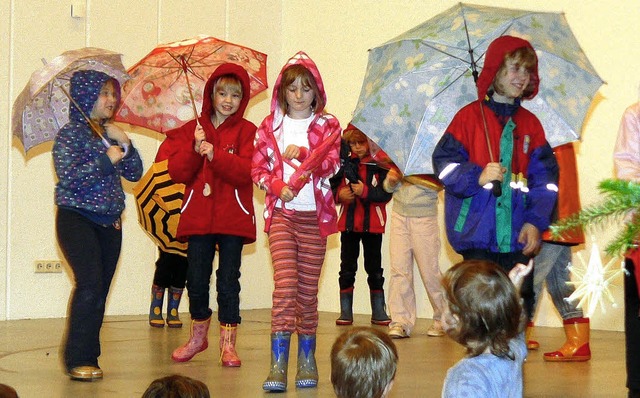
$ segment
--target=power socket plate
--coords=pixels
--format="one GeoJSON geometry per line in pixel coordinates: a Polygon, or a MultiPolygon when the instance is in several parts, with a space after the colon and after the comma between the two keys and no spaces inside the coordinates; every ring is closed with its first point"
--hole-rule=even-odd
{"type": "Polygon", "coordinates": [[[35,273],[63,273],[63,266],[61,260],[36,260],[34,264],[35,266],[35,273]]]}

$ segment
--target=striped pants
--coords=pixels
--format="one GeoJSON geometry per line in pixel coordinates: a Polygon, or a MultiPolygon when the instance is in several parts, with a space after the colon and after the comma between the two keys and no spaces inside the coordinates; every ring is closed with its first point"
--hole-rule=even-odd
{"type": "Polygon", "coordinates": [[[326,250],[326,238],[321,237],[315,211],[307,212],[296,211],[288,214],[279,209],[275,209],[268,237],[274,272],[274,285],[271,326],[272,332],[296,332],[300,334],[315,334],[318,323],[318,284],[326,250]]]}

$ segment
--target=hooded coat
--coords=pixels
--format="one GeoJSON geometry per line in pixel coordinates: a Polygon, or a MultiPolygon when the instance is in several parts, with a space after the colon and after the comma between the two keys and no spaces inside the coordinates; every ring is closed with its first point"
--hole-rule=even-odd
{"type": "MultiPolygon", "coordinates": [[[[285,116],[280,109],[278,102],[278,91],[284,70],[291,65],[300,64],[309,70],[313,76],[321,94],[326,104],[326,95],[321,76],[314,62],[303,52],[299,52],[283,66],[274,86],[271,105],[271,113],[263,121],[257,130],[255,151],[253,155],[251,176],[255,184],[261,189],[266,191],[264,215],[265,221],[265,232],[269,232],[274,209],[279,200],[281,189],[288,185],[283,179],[283,164],[282,151],[277,144],[283,142],[283,134],[282,123],[285,116]]],[[[313,188],[320,233],[324,237],[337,232],[337,214],[329,180],[337,171],[339,167],[339,154],[341,129],[338,121],[334,116],[323,112],[317,113],[308,128],[308,150],[301,148],[300,158],[296,159],[301,162],[313,155],[315,150],[319,148],[327,151],[317,166],[311,172],[311,180],[306,183],[313,183],[313,188]],[[332,145],[326,147],[327,142],[332,145]]]]}
{"type": "MultiPolygon", "coordinates": [[[[120,178],[123,177],[130,181],[137,181],[141,178],[143,169],[141,158],[134,147],[130,146],[127,153],[121,161],[113,165],[106,153],[107,144],[117,145],[117,141],[109,139],[105,134],[105,142],[91,129],[88,119],[106,81],[113,81],[116,94],[120,94],[120,87],[117,80],[102,72],[90,70],[82,70],[74,73],[71,79],[70,95],[73,100],[70,105],[69,120],[58,132],[55,138],[52,152],[55,170],[58,180],[55,190],[55,204],[79,212],[98,224],[109,225],[118,219],[125,207],[125,197],[120,178]]],[[[109,120],[100,120],[99,125],[103,125],[109,120]]]]}
{"type": "MultiPolygon", "coordinates": [[[[558,166],[552,150],[546,140],[543,128],[536,116],[523,107],[518,107],[503,127],[498,117],[487,104],[485,95],[493,82],[505,55],[521,47],[531,47],[527,41],[509,36],[501,36],[491,44],[486,54],[485,66],[478,81],[478,91],[481,99],[462,108],[454,117],[433,153],[434,170],[445,187],[445,217],[448,240],[457,252],[473,249],[486,250],[497,253],[507,253],[521,251],[524,245],[518,242],[518,236],[525,223],[533,224],[541,233],[549,227],[557,195],[557,182],[558,166]],[[490,189],[486,189],[478,184],[479,177],[485,166],[492,161],[498,161],[508,170],[502,185],[502,195],[496,199],[490,189]],[[481,108],[485,116],[490,141],[495,159],[490,159],[481,108]]],[[[530,81],[534,86],[533,98],[538,89],[539,80],[536,69],[531,75],[530,81]]]]}
{"type": "Polygon", "coordinates": [[[221,234],[244,237],[244,243],[253,243],[256,238],[256,228],[252,196],[253,192],[250,170],[256,126],[242,117],[249,101],[250,81],[247,72],[239,65],[228,63],[218,67],[208,80],[204,88],[202,111],[198,120],[205,132],[206,141],[213,144],[213,157],[211,161],[194,151],[195,142],[194,135],[197,120],[189,121],[180,127],[167,132],[165,141],[160,146],[156,160],[168,159],[167,169],[173,182],[185,184],[184,198],[176,238],[186,242],[191,235],[221,234]],[[212,123],[211,116],[215,111],[211,97],[215,82],[221,75],[232,74],[240,80],[243,94],[238,110],[216,128],[212,123]],[[209,184],[211,192],[208,197],[203,194],[205,182],[209,184]]]}
{"type": "Polygon", "coordinates": [[[345,159],[342,167],[330,180],[335,200],[339,203],[339,190],[350,185],[355,177],[364,183],[364,189],[361,196],[356,196],[353,203],[342,203],[338,225],[338,229],[343,232],[374,233],[380,234],[384,233],[387,219],[386,204],[392,199],[392,193],[386,192],[383,188],[383,183],[389,170],[379,167],[369,154],[360,159],[357,155],[351,154],[345,159]],[[350,177],[346,171],[353,168],[356,175],[350,177]]]}

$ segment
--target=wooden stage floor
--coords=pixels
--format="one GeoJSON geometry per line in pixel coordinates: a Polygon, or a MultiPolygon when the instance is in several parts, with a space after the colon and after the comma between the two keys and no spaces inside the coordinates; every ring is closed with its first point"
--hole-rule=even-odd
{"type": "MultiPolygon", "coordinates": [[[[199,379],[209,386],[212,397],[251,397],[274,396],[263,392],[261,386],[268,372],[270,357],[270,310],[243,310],[243,322],[239,329],[237,348],[243,363],[240,368],[223,368],[218,364],[217,327],[209,331],[210,348],[187,363],[174,363],[170,358],[172,350],[187,340],[189,333],[188,325],[180,329],[156,329],[149,327],[145,316],[127,316],[107,317],[102,330],[102,353],[100,364],[104,372],[104,379],[92,383],[72,381],[64,374],[59,352],[66,319],[48,319],[9,321],[0,322],[0,382],[14,387],[21,398],[42,397],[140,397],[151,381],[159,377],[176,373],[199,379]]],[[[626,397],[625,379],[624,336],[623,332],[591,331],[592,361],[580,363],[548,363],[543,361],[542,352],[556,350],[564,341],[563,329],[537,327],[533,335],[541,344],[541,350],[531,352],[525,366],[525,397],[626,397]]],[[[395,340],[399,351],[400,362],[391,398],[410,397],[439,397],[447,369],[462,357],[464,349],[447,337],[427,337],[426,331],[432,320],[420,318],[410,339],[395,340]]],[[[292,337],[288,391],[277,397],[334,397],[330,379],[329,353],[333,341],[344,328],[334,325],[336,313],[320,313],[316,356],[320,375],[319,388],[296,390],[294,382],[296,339],[292,337]]],[[[368,315],[356,315],[354,325],[369,325],[368,315]]],[[[188,319],[188,313],[182,313],[182,320],[188,319]]]]}

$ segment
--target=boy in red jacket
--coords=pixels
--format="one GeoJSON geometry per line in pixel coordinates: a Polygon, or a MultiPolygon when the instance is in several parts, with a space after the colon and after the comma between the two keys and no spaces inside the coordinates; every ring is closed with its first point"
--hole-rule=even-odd
{"type": "Polygon", "coordinates": [[[392,194],[385,191],[382,184],[389,170],[379,167],[372,159],[366,135],[350,124],[343,134],[343,145],[348,145],[349,152],[341,168],[335,176],[330,179],[332,188],[336,202],[342,205],[338,228],[341,232],[341,262],[339,276],[341,313],[335,325],[351,325],[353,321],[352,307],[353,293],[361,241],[364,251],[364,266],[368,276],[367,280],[370,290],[370,298],[372,311],[371,324],[388,325],[391,321],[385,310],[385,302],[383,286],[384,281],[381,255],[382,237],[386,223],[386,204],[391,200],[392,194]]]}

